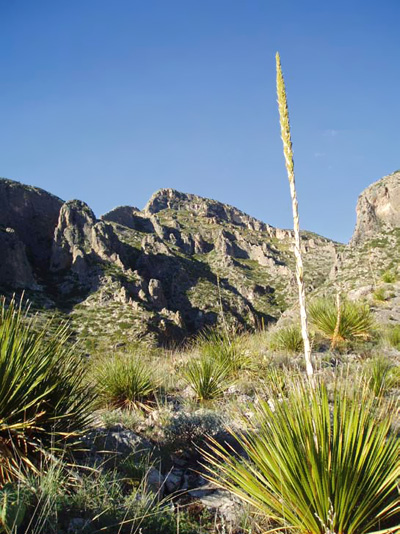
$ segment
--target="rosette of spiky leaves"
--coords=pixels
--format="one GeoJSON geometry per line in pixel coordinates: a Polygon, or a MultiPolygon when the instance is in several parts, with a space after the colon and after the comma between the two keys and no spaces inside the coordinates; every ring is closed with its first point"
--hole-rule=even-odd
{"type": "Polygon", "coordinates": [[[240,370],[251,369],[253,363],[248,355],[243,348],[240,342],[240,336],[215,329],[206,329],[199,334],[196,340],[197,347],[201,355],[210,359],[218,362],[230,369],[233,374],[237,374],[240,370]]]}
{"type": "Polygon", "coordinates": [[[295,325],[290,325],[284,326],[272,332],[269,340],[269,348],[274,351],[281,351],[290,353],[294,354],[298,354],[304,350],[304,346],[303,339],[300,326],[293,324],[295,325]]]}
{"type": "Polygon", "coordinates": [[[38,454],[50,441],[55,442],[60,438],[85,428],[90,419],[94,395],[85,380],[85,368],[81,357],[71,342],[68,327],[64,324],[58,325],[52,320],[42,323],[37,316],[29,317],[27,308],[13,299],[7,305],[4,297],[0,303],[0,483],[22,474],[26,470],[35,470],[35,460],[38,454]]]}
{"type": "Polygon", "coordinates": [[[374,326],[374,321],[369,306],[361,303],[345,300],[341,301],[339,311],[333,298],[318,298],[311,302],[309,306],[309,314],[312,324],[331,341],[336,336],[336,341],[343,342],[360,339],[365,340],[369,339],[373,334],[374,326]]]}
{"type": "Polygon", "coordinates": [[[98,392],[107,404],[116,407],[132,409],[130,408],[136,408],[149,409],[152,402],[159,387],[158,381],[150,364],[138,354],[118,354],[100,360],[94,364],[94,375],[98,392]]]}
{"type": "Polygon", "coordinates": [[[231,369],[222,361],[213,359],[207,355],[202,355],[201,357],[189,361],[183,371],[183,377],[187,384],[191,387],[199,401],[215,400],[223,396],[224,392],[232,385],[233,381],[231,377],[231,369]]]}
{"type": "Polygon", "coordinates": [[[245,459],[236,457],[233,451],[211,439],[210,449],[204,453],[211,479],[219,486],[228,489],[255,508],[263,518],[275,521],[277,525],[305,534],[325,534],[329,532],[352,534],[361,534],[384,528],[386,522],[400,511],[397,483],[400,475],[399,440],[390,433],[391,419],[388,411],[380,412],[379,405],[367,390],[361,388],[350,394],[340,387],[334,391],[331,408],[326,386],[317,384],[314,389],[309,385],[300,385],[289,393],[288,399],[270,405],[262,401],[254,408],[255,414],[250,423],[251,427],[248,431],[232,432],[246,454],[245,459]]]}

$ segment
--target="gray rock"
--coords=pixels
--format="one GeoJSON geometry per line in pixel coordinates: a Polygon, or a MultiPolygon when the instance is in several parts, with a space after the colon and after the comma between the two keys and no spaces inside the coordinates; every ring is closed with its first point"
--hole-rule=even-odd
{"type": "Polygon", "coordinates": [[[124,429],[122,426],[118,425],[110,429],[98,428],[84,435],[82,439],[84,445],[89,449],[91,453],[112,452],[125,456],[134,453],[140,456],[148,454],[153,448],[151,442],[130,430],[124,429]]]}
{"type": "Polygon", "coordinates": [[[231,493],[225,490],[219,489],[214,492],[200,498],[200,502],[209,510],[223,517],[228,523],[237,524],[240,519],[243,509],[238,499],[234,497],[231,493]]]}
{"type": "Polygon", "coordinates": [[[160,499],[163,497],[165,489],[165,478],[159,470],[154,467],[150,467],[146,475],[146,484],[148,489],[157,495],[160,499]]]}
{"type": "Polygon", "coordinates": [[[35,289],[40,289],[34,277],[31,265],[27,257],[25,244],[19,239],[14,229],[8,228],[4,229],[0,227],[0,279],[4,285],[12,288],[35,289]]]}
{"type": "Polygon", "coordinates": [[[90,525],[90,520],[86,520],[82,518],[74,518],[69,521],[69,522],[67,530],[67,534],[80,534],[84,529],[90,525]]]}
{"type": "Polygon", "coordinates": [[[162,287],[160,280],[154,279],[150,279],[148,287],[148,291],[151,301],[156,308],[160,310],[167,307],[167,303],[162,287]]]}
{"type": "Polygon", "coordinates": [[[392,174],[384,177],[371,185],[363,191],[359,197],[356,210],[357,216],[356,226],[351,241],[351,245],[356,245],[365,241],[372,236],[384,230],[395,228],[400,226],[400,171],[397,171],[392,174]]]}
{"type": "Polygon", "coordinates": [[[182,469],[177,468],[173,468],[166,476],[165,481],[166,488],[169,493],[173,493],[179,490],[181,486],[181,484],[183,480],[184,470],[182,469]]]}

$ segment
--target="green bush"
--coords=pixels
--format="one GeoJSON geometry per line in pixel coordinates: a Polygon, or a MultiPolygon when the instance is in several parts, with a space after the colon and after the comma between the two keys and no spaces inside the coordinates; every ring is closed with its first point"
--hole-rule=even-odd
{"type": "Polygon", "coordinates": [[[373,293],[373,298],[378,301],[386,301],[387,299],[386,291],[384,287],[382,286],[377,288],[376,288],[374,292],[373,293]]]}
{"type": "Polygon", "coordinates": [[[370,339],[373,333],[374,323],[370,309],[367,305],[355,302],[345,300],[340,303],[340,314],[339,326],[336,333],[336,327],[338,315],[337,306],[335,300],[331,298],[325,299],[317,299],[311,302],[308,310],[311,323],[324,335],[332,341],[339,342],[347,342],[357,340],[366,340],[370,339]]]}
{"type": "Polygon", "coordinates": [[[388,328],[387,329],[384,335],[384,337],[392,347],[397,348],[395,349],[400,350],[400,325],[395,325],[388,328]]]}
{"type": "Polygon", "coordinates": [[[153,370],[148,363],[137,354],[129,355],[123,354],[101,359],[95,363],[93,372],[99,394],[108,405],[121,408],[148,408],[151,401],[153,401],[158,388],[158,383],[154,375],[153,370]]]}
{"type": "Polygon", "coordinates": [[[369,387],[376,397],[382,397],[389,392],[392,387],[396,384],[397,378],[394,365],[386,358],[382,356],[379,356],[370,361],[366,371],[366,379],[369,387]]]}
{"type": "Polygon", "coordinates": [[[200,358],[191,360],[183,370],[183,377],[187,384],[191,387],[199,401],[215,400],[223,396],[226,389],[232,385],[232,380],[230,376],[231,369],[223,361],[215,360],[207,356],[201,356],[200,358]]]}
{"type": "Polygon", "coordinates": [[[0,303],[0,484],[7,480],[22,476],[24,472],[36,469],[36,461],[45,447],[74,432],[84,429],[90,420],[94,397],[92,389],[87,385],[84,363],[76,348],[71,342],[66,325],[58,326],[53,320],[43,324],[35,317],[29,318],[27,309],[13,299],[7,307],[4,297],[0,303]]]}
{"type": "Polygon", "coordinates": [[[243,369],[251,367],[251,359],[240,346],[239,337],[215,330],[210,329],[203,332],[197,337],[197,346],[201,355],[205,357],[220,363],[230,369],[234,374],[243,369]]]}
{"type": "Polygon", "coordinates": [[[384,272],[381,277],[381,280],[386,283],[394,283],[396,280],[396,275],[393,271],[389,270],[388,270],[384,272]]]}
{"type": "Polygon", "coordinates": [[[288,326],[284,326],[272,332],[270,337],[269,344],[269,348],[274,351],[279,351],[286,352],[294,354],[298,354],[304,350],[304,345],[300,326],[296,325],[290,325],[288,326]]]}
{"type": "Polygon", "coordinates": [[[223,418],[214,411],[201,409],[194,412],[181,412],[174,415],[165,427],[165,435],[167,444],[173,449],[182,448],[186,449],[194,445],[197,445],[205,440],[206,436],[212,436],[224,431],[223,418]]]}
{"type": "Polygon", "coordinates": [[[273,407],[262,401],[254,407],[255,415],[251,420],[251,430],[233,434],[248,456],[243,460],[215,440],[211,440],[212,452],[204,452],[211,478],[220,486],[228,489],[255,508],[263,518],[275,521],[278,527],[305,534],[325,534],[329,532],[352,534],[362,534],[383,528],[386,522],[400,510],[397,484],[400,474],[399,440],[390,434],[391,418],[386,410],[378,412],[377,400],[361,388],[351,394],[337,388],[333,393],[333,404],[331,408],[326,387],[322,385],[312,386],[305,384],[290,392],[287,400],[274,403],[273,407]]]}

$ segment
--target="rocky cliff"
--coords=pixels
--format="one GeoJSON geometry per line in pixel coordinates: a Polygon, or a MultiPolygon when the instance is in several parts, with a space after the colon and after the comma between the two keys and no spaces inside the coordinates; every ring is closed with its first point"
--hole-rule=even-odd
{"type": "Polygon", "coordinates": [[[317,288],[316,293],[323,294],[329,294],[338,292],[352,299],[362,299],[369,303],[375,313],[377,321],[385,324],[400,322],[400,172],[396,171],[369,186],[360,194],[356,209],[357,219],[355,229],[349,245],[337,248],[337,256],[332,268],[330,276],[322,285],[317,288]]]}
{"type": "Polygon", "coordinates": [[[0,256],[2,260],[0,264],[0,282],[13,286],[31,288],[46,275],[50,262],[54,232],[62,204],[62,200],[41,189],[24,185],[17,182],[5,179],[0,179],[0,256]]]}
{"type": "Polygon", "coordinates": [[[357,214],[357,221],[351,244],[356,245],[366,241],[375,235],[380,233],[389,231],[400,226],[400,170],[383,178],[369,186],[359,197],[356,210],[357,214]]]}
{"type": "MultiPolygon", "coordinates": [[[[0,183],[0,284],[4,293],[24,289],[34,304],[67,314],[77,334],[89,339],[114,343],[127,342],[144,336],[163,342],[175,340],[224,319],[236,327],[251,328],[258,324],[274,321],[296,299],[291,231],[274,228],[232,207],[213,200],[168,189],[155,192],[142,212],[133,206],[118,207],[97,219],[92,210],[83,202],[76,200],[66,202],[37,188],[2,179],[0,183]]],[[[308,291],[321,285],[328,276],[337,255],[338,245],[320,236],[303,232],[302,245],[305,256],[308,291]]]]}

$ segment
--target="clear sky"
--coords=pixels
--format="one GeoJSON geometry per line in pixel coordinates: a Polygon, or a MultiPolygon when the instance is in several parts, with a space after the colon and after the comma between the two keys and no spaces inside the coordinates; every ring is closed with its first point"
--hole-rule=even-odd
{"type": "Polygon", "coordinates": [[[400,0],[67,0],[0,0],[0,175],[44,188],[65,199],[80,198],[88,203],[98,216],[118,205],[128,204],[142,208],[155,189],[169,187],[227,202],[277,227],[292,226],[289,191],[282,154],[275,91],[275,51],[280,51],[288,92],[302,227],[340,241],[348,241],[354,228],[356,198],[367,185],[400,167],[400,0]]]}

